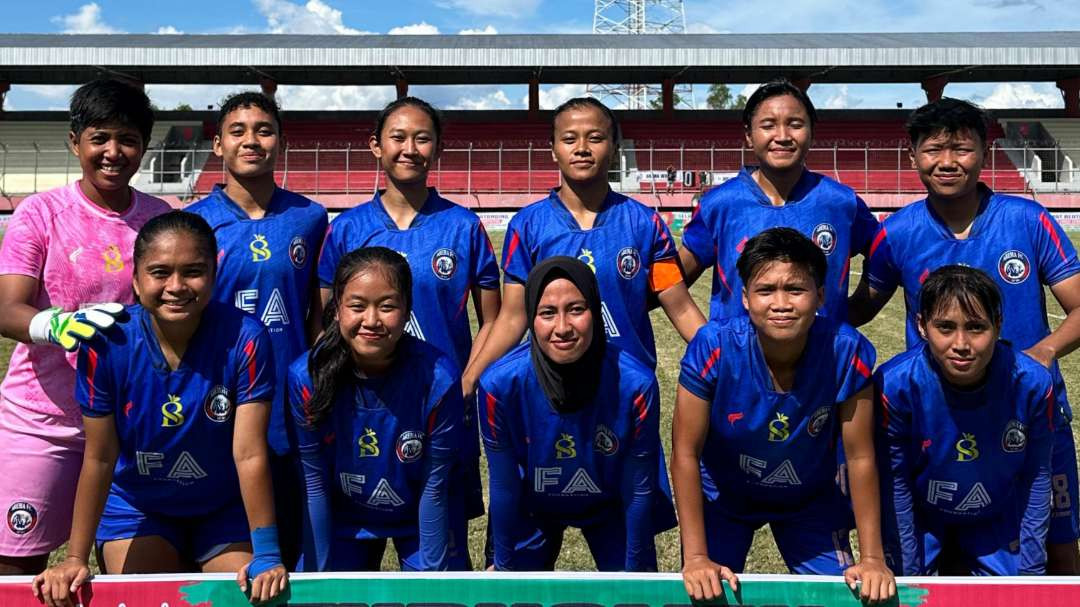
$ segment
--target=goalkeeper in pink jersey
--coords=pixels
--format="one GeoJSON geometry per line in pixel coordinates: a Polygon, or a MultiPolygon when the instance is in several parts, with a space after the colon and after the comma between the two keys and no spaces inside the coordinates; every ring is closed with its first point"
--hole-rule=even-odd
{"type": "Polygon", "coordinates": [[[25,198],[13,213],[0,248],[0,334],[18,341],[0,388],[0,509],[7,515],[0,529],[0,574],[30,574],[44,570],[49,553],[67,540],[83,449],[81,413],[74,399],[75,354],[79,342],[110,326],[124,304],[132,302],[132,249],[137,232],[147,220],[170,209],[165,202],[132,189],[128,184],[139,168],[151,134],[153,114],[148,97],[140,90],[116,80],[98,80],[80,87],[71,99],[69,145],[80,164],[82,177],[74,183],[25,198]]]}

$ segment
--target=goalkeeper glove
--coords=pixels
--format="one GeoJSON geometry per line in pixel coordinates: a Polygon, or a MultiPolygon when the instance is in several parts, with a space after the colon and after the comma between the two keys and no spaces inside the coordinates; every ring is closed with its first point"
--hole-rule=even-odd
{"type": "Polygon", "coordinates": [[[75,351],[78,347],[79,341],[90,339],[99,331],[110,327],[115,323],[115,319],[124,309],[124,305],[117,303],[96,304],[74,312],[65,312],[59,307],[49,308],[38,313],[32,319],[29,326],[31,341],[36,344],[56,344],[68,351],[75,351]]]}

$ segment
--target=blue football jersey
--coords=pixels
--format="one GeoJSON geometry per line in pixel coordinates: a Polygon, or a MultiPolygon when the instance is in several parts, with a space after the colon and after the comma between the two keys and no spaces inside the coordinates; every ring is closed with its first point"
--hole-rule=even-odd
{"type": "Polygon", "coordinates": [[[877,354],[868,340],[851,327],[819,316],[813,323],[790,392],[776,392],[753,325],[745,315],[707,323],[690,343],[681,364],[680,385],[710,404],[709,425],[702,453],[703,484],[707,500],[720,500],[734,511],[744,510],[752,504],[775,510],[789,510],[809,501],[834,483],[837,462],[835,451],[839,429],[838,406],[868,385],[877,354]]]}
{"type": "Polygon", "coordinates": [[[781,226],[796,229],[814,241],[826,255],[828,266],[825,284],[825,303],[821,314],[837,322],[846,322],[850,257],[867,252],[878,227],[878,221],[851,188],[817,173],[805,169],[785,205],[774,206],[752,177],[752,168],[744,168],[737,177],[724,183],[705,194],[683,233],[682,245],[691,252],[701,266],[713,266],[710,319],[717,320],[725,317],[746,314],[741,299],[743,286],[735,266],[747,240],[766,229],[781,226]]]}
{"type": "Polygon", "coordinates": [[[232,450],[236,406],[273,399],[275,387],[270,341],[263,326],[242,311],[210,301],[177,369],[170,371],[152,327],[149,313],[138,304],[127,307],[129,318],[82,346],[78,356],[76,399],[86,417],[114,416],[120,449],[110,490],[141,510],[171,516],[195,516],[210,513],[240,498],[240,490],[232,450]]]}
{"type": "Polygon", "coordinates": [[[654,336],[648,313],[648,296],[651,291],[662,291],[681,279],[676,267],[672,276],[671,269],[677,254],[669,229],[656,211],[619,193],[610,191],[590,230],[583,230],[559,198],[555,189],[549,197],[529,205],[517,213],[509,224],[503,250],[503,267],[507,281],[524,285],[532,268],[546,258],[559,255],[574,257],[587,264],[596,275],[602,300],[603,322],[609,342],[654,367],[656,363],[654,336]],[[660,272],[653,271],[660,262],[664,264],[660,272]]]}
{"type": "Polygon", "coordinates": [[[883,497],[885,527],[896,527],[905,571],[919,572],[921,543],[917,529],[927,527],[927,521],[969,529],[981,521],[1017,527],[1022,561],[1034,562],[1046,559],[1044,545],[1050,514],[1050,471],[1053,425],[1062,421],[1055,413],[1051,374],[1036,361],[1002,341],[997,343],[984,385],[971,390],[956,389],[943,380],[936,362],[925,344],[901,354],[882,366],[874,375],[881,452],[886,453],[891,469],[883,472],[886,487],[893,487],[883,497]]]}
{"type": "Polygon", "coordinates": [[[379,193],[370,201],[345,212],[336,218],[330,227],[319,262],[319,277],[322,288],[331,288],[338,261],[350,251],[367,246],[382,246],[400,252],[409,262],[413,280],[413,310],[406,331],[415,337],[433,344],[445,352],[460,370],[467,363],[472,343],[467,305],[472,288],[499,289],[499,271],[489,237],[476,214],[440,196],[432,187],[428,199],[407,229],[399,229],[384,208],[379,193]]]}
{"type": "MultiPolygon", "coordinates": [[[[306,354],[297,359],[289,370],[289,403],[297,433],[301,458],[320,457],[330,496],[334,536],[363,539],[418,535],[418,513],[430,470],[457,459],[464,413],[459,373],[448,357],[433,346],[404,334],[399,343],[395,362],[385,374],[377,377],[354,377],[345,388],[339,390],[331,412],[314,428],[309,427],[305,408],[314,390],[306,354]]],[[[444,534],[440,539],[444,546],[447,538],[444,534]]],[[[421,542],[426,541],[421,527],[421,542]]]]}
{"type": "Polygon", "coordinates": [[[276,453],[283,454],[290,449],[286,431],[285,378],[289,364],[307,349],[306,321],[315,278],[316,260],[328,222],[326,210],[320,205],[302,196],[280,188],[276,189],[263,218],[253,220],[229,198],[220,186],[215,186],[210,195],[185,209],[205,218],[216,235],[218,247],[218,264],[213,299],[236,307],[257,317],[266,327],[273,346],[273,354],[278,382],[268,433],[269,444],[276,453]]]}

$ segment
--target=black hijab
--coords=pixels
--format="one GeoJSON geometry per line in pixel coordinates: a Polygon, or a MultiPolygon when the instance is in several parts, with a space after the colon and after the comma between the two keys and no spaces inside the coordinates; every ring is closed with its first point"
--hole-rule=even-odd
{"type": "Polygon", "coordinates": [[[531,361],[541,387],[555,410],[564,413],[579,410],[592,401],[598,387],[606,342],[598,283],[594,274],[587,265],[577,259],[566,256],[554,256],[546,259],[533,268],[526,281],[525,304],[530,331],[531,361]],[[592,339],[590,345],[578,360],[567,364],[558,364],[550,360],[543,352],[532,329],[541,297],[545,288],[553,281],[561,278],[569,280],[582,293],[592,314],[592,339]]]}

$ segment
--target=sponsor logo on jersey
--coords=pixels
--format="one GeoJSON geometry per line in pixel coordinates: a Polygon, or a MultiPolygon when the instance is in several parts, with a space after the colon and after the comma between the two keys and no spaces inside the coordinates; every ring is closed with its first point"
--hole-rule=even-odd
{"type": "Polygon", "coordinates": [[[455,251],[449,248],[440,248],[434,252],[431,261],[432,270],[435,276],[442,280],[448,280],[452,278],[456,271],[457,267],[457,257],[455,251]]]}
{"type": "Polygon", "coordinates": [[[597,426],[594,441],[594,449],[601,454],[605,456],[609,456],[613,455],[618,451],[619,445],[618,439],[614,432],[604,425],[601,424],[597,426]]]}
{"type": "Polygon", "coordinates": [[[204,411],[207,417],[212,421],[219,423],[227,422],[231,418],[234,408],[231,401],[228,388],[219,384],[209,392],[204,403],[204,411]]]}
{"type": "Polygon", "coordinates": [[[1029,277],[1031,265],[1025,253],[1018,250],[1012,249],[1004,252],[1000,257],[998,261],[998,271],[1002,279],[1011,284],[1018,284],[1023,282],[1029,277]]]}
{"type": "Polygon", "coordinates": [[[637,274],[641,267],[641,263],[640,256],[637,250],[631,247],[625,247],[618,252],[617,259],[617,268],[621,277],[627,280],[633,279],[637,274]]]}
{"type": "Polygon", "coordinates": [[[967,462],[976,460],[979,456],[979,451],[977,447],[977,442],[973,434],[969,433],[963,433],[961,438],[956,442],[955,446],[957,453],[956,461],[961,462],[967,462]]]}
{"type": "Polygon", "coordinates": [[[596,272],[595,261],[592,251],[588,249],[582,248],[578,256],[578,259],[587,265],[594,273],[596,272]]]}
{"type": "Polygon", "coordinates": [[[744,418],[744,413],[740,412],[734,412],[727,415],[727,420],[730,426],[734,427],[735,422],[740,420],[744,418]]]}
{"type": "Polygon", "coordinates": [[[565,433],[561,433],[560,438],[556,440],[554,447],[556,459],[567,459],[576,457],[576,444],[573,436],[565,433]]]}
{"type": "MultiPolygon", "coordinates": [[[[565,495],[572,495],[581,493],[597,495],[601,493],[601,489],[584,468],[577,468],[565,486],[556,492],[565,495]]],[[[562,467],[536,467],[534,471],[534,492],[539,493],[550,493],[547,488],[552,487],[558,488],[561,482],[563,471],[562,467]]]]}
{"type": "Polygon", "coordinates": [[[783,442],[790,436],[789,421],[788,416],[778,412],[775,419],[771,420],[768,425],[769,434],[768,435],[768,441],[773,442],[783,442]]]}
{"type": "Polygon", "coordinates": [[[423,454],[424,434],[417,431],[409,430],[400,434],[396,441],[395,450],[398,460],[403,463],[410,463],[419,460],[423,454]]]}
{"type": "Polygon", "coordinates": [[[38,514],[36,508],[30,503],[24,501],[20,501],[12,504],[9,508],[7,514],[7,524],[10,531],[17,535],[25,535],[34,529],[38,521],[38,514]]]}
{"type": "Polygon", "coordinates": [[[404,332],[422,341],[426,341],[423,331],[417,318],[414,311],[410,311],[410,317],[404,329],[404,332]]]}
{"type": "Polygon", "coordinates": [[[265,235],[259,234],[254,234],[252,242],[249,245],[249,249],[252,254],[252,262],[263,262],[268,261],[271,257],[271,251],[265,235]]]}
{"type": "Polygon", "coordinates": [[[370,428],[365,428],[363,433],[358,439],[359,453],[359,457],[377,457],[380,453],[377,436],[374,430],[370,428]]]}
{"type": "Polygon", "coordinates": [[[185,420],[183,413],[183,405],[178,395],[169,394],[166,402],[161,405],[162,422],[161,427],[169,428],[179,426],[183,424],[185,420]]]}
{"type": "Polygon", "coordinates": [[[114,244],[109,246],[102,252],[102,257],[104,261],[104,268],[106,273],[118,273],[124,269],[124,264],[122,254],[119,247],[114,244]]]}
{"type": "Polygon", "coordinates": [[[289,255],[290,261],[295,268],[299,269],[303,269],[308,258],[308,252],[306,240],[301,236],[297,235],[291,240],[289,248],[289,255]]]}
{"type": "Polygon", "coordinates": [[[1002,449],[1008,453],[1015,453],[1023,451],[1026,447],[1027,438],[1025,425],[1017,420],[1010,420],[1007,425],[1002,437],[1002,449]]]}
{"type": "Polygon", "coordinates": [[[817,437],[828,421],[831,408],[828,406],[823,406],[815,410],[811,416],[807,428],[808,434],[812,437],[817,437]]]}
{"type": "Polygon", "coordinates": [[[812,239],[826,255],[831,254],[836,246],[836,231],[830,224],[826,223],[816,225],[812,233],[812,239]]]}
{"type": "Polygon", "coordinates": [[[601,312],[606,335],[610,338],[618,337],[620,336],[620,332],[610,311],[605,302],[602,301],[601,312]]]}
{"type": "Polygon", "coordinates": [[[79,256],[83,253],[84,249],[82,246],[79,246],[68,255],[68,258],[71,264],[76,264],[79,256]]]}

